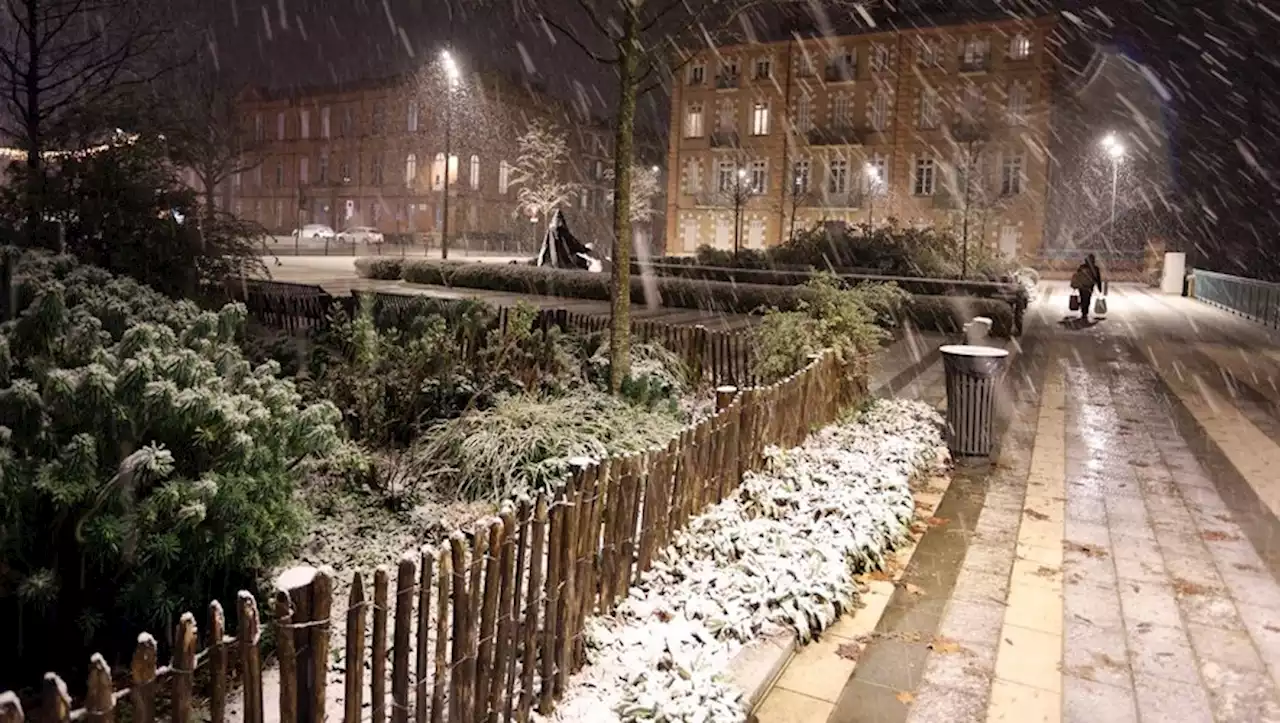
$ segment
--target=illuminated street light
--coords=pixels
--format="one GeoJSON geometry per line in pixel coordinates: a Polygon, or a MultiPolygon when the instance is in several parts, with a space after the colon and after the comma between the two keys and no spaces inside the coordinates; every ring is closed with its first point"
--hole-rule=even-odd
{"type": "Polygon", "coordinates": [[[460,74],[458,66],[448,49],[441,52],[441,61],[445,73],[447,89],[446,98],[445,148],[444,153],[442,216],[441,231],[441,259],[448,259],[449,201],[451,150],[451,130],[454,99],[454,92],[459,82],[460,74]]]}
{"type": "Polygon", "coordinates": [[[1116,204],[1118,181],[1118,167],[1125,154],[1125,147],[1118,139],[1114,133],[1109,133],[1102,139],[1101,144],[1112,162],[1113,176],[1110,221],[1110,232],[1113,248],[1115,240],[1116,204]]]}

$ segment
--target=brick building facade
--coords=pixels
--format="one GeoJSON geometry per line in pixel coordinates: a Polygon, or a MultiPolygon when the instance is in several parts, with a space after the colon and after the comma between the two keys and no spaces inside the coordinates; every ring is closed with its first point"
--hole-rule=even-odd
{"type": "Polygon", "coordinates": [[[691,253],[700,245],[732,248],[735,226],[744,248],[778,244],[793,232],[823,221],[879,223],[891,217],[902,223],[950,227],[1018,259],[1035,257],[1041,247],[1049,176],[1049,116],[1056,71],[1047,44],[1055,19],[1043,18],[893,30],[838,37],[793,38],[789,41],[732,46],[703,51],[687,64],[673,90],[667,164],[667,251],[674,254],[691,253]]]}
{"type": "MultiPolygon", "coordinates": [[[[327,224],[338,230],[351,226],[373,226],[386,233],[411,233],[437,241],[442,227],[445,161],[445,93],[442,79],[423,75],[277,93],[251,89],[241,97],[243,129],[254,137],[258,166],[231,179],[230,208],[238,216],[258,222],[274,234],[287,234],[307,223],[327,224]]],[[[449,234],[453,247],[470,243],[475,248],[528,249],[541,240],[546,221],[517,214],[517,190],[512,178],[519,153],[517,139],[534,120],[550,122],[566,134],[571,150],[565,173],[584,189],[564,211],[575,233],[593,241],[610,227],[604,170],[611,164],[611,131],[543,93],[502,76],[477,74],[463,77],[452,99],[449,174],[449,234]]]]}

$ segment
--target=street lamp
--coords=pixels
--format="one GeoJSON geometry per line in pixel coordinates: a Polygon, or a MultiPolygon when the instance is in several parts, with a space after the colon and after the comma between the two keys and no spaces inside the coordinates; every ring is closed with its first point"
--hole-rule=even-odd
{"type": "Polygon", "coordinates": [[[441,239],[441,259],[448,259],[449,201],[451,149],[451,135],[453,96],[459,81],[460,73],[457,65],[449,50],[444,50],[441,54],[441,60],[446,79],[446,111],[443,189],[441,239]]]}
{"type": "Polygon", "coordinates": [[[1110,218],[1110,231],[1112,244],[1114,248],[1115,242],[1116,204],[1118,180],[1118,167],[1125,154],[1125,149],[1114,133],[1110,133],[1102,139],[1102,145],[1111,160],[1113,173],[1112,178],[1112,188],[1110,218]]]}
{"type": "Polygon", "coordinates": [[[735,263],[740,255],[740,242],[742,209],[745,198],[745,183],[747,176],[747,169],[739,168],[736,175],[736,180],[733,198],[734,202],[734,248],[733,252],[735,263]]]}
{"type": "Polygon", "coordinates": [[[879,170],[875,164],[868,162],[865,166],[864,170],[868,180],[869,193],[868,208],[868,226],[872,225],[874,217],[874,198],[881,180],[879,170]]]}

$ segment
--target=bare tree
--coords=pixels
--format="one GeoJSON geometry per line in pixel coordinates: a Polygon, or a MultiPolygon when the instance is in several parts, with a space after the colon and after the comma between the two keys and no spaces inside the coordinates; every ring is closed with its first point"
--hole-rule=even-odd
{"type": "Polygon", "coordinates": [[[0,101],[5,112],[0,115],[0,131],[17,142],[25,153],[28,188],[33,193],[28,217],[32,227],[41,218],[38,207],[43,175],[42,150],[66,137],[72,130],[89,128],[94,117],[129,88],[156,78],[168,66],[154,57],[171,27],[162,21],[157,4],[138,0],[3,0],[4,30],[0,38],[0,101]]]}
{"type": "Polygon", "coordinates": [[[517,202],[519,211],[533,217],[544,217],[550,223],[556,209],[569,203],[578,191],[577,184],[565,179],[563,169],[569,158],[569,148],[565,134],[553,126],[539,121],[533,121],[518,139],[518,156],[511,175],[511,184],[517,187],[517,202]]]}
{"type": "Polygon", "coordinates": [[[174,84],[175,92],[165,99],[170,116],[165,124],[165,133],[174,160],[194,173],[200,185],[199,192],[208,218],[214,216],[218,188],[238,174],[254,169],[263,162],[260,153],[262,144],[249,128],[245,128],[237,108],[237,87],[221,73],[205,64],[191,64],[174,84]]]}

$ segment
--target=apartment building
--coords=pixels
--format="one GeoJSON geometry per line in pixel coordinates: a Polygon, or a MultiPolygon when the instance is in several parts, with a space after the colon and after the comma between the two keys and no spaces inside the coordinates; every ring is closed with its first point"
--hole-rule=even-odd
{"type": "Polygon", "coordinates": [[[1034,258],[1043,243],[1044,213],[1049,176],[1047,147],[1054,66],[1046,46],[1054,21],[1053,17],[896,29],[834,37],[797,37],[784,41],[722,47],[703,51],[686,64],[672,94],[672,129],[668,145],[667,252],[691,253],[702,244],[731,249],[736,235],[745,249],[777,244],[797,231],[821,222],[880,223],[892,218],[903,224],[944,226],[1015,258],[1034,258]]]}
{"type": "Polygon", "coordinates": [[[497,74],[476,74],[462,78],[451,99],[439,78],[423,74],[276,93],[251,88],[241,98],[243,128],[254,137],[256,167],[231,179],[231,207],[238,216],[258,222],[273,233],[284,234],[311,222],[338,228],[369,225],[387,233],[417,233],[437,240],[443,227],[445,178],[445,133],[449,129],[449,235],[454,246],[471,243],[478,248],[526,249],[540,240],[547,221],[518,213],[516,174],[519,152],[517,139],[533,121],[551,122],[566,135],[571,156],[564,173],[583,187],[565,212],[575,233],[592,240],[609,228],[606,168],[611,164],[611,131],[538,90],[497,74]]]}

